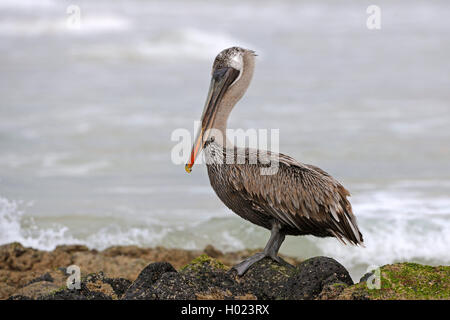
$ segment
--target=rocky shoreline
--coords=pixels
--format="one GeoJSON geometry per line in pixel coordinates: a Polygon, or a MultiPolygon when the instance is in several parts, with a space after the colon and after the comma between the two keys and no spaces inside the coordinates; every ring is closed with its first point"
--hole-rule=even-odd
{"type": "Polygon", "coordinates": [[[72,299],[82,300],[91,299],[144,299],[148,300],[169,299],[319,299],[327,300],[334,299],[450,299],[450,266],[433,267],[410,263],[401,263],[380,267],[380,288],[369,289],[365,280],[371,275],[365,275],[358,284],[354,284],[347,270],[334,259],[326,257],[315,257],[302,262],[294,258],[282,256],[287,264],[281,265],[266,258],[256,264],[242,277],[238,277],[235,271],[229,267],[258,250],[246,250],[227,253],[223,253],[211,246],[207,246],[204,250],[193,250],[171,249],[161,247],[151,248],[141,248],[134,246],[115,246],[102,251],[91,250],[81,245],[69,245],[59,246],[52,251],[42,251],[24,247],[17,242],[0,246],[0,299],[20,300],[25,299],[51,300],[72,299]],[[67,288],[67,266],[75,265],[80,268],[81,286],[79,290],[67,288]]]}

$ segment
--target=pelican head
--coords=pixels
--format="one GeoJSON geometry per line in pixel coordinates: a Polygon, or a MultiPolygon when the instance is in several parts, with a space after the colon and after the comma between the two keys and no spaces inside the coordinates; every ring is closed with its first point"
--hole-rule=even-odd
{"type": "Polygon", "coordinates": [[[194,141],[190,157],[185,167],[187,172],[191,172],[193,166],[196,158],[205,145],[206,141],[212,136],[212,132],[217,131],[221,133],[221,142],[225,137],[226,123],[230,112],[233,107],[244,94],[250,82],[253,73],[255,52],[251,50],[245,49],[238,47],[231,47],[220,52],[215,59],[212,69],[212,75],[209,90],[203,112],[201,118],[201,126],[194,141]]]}

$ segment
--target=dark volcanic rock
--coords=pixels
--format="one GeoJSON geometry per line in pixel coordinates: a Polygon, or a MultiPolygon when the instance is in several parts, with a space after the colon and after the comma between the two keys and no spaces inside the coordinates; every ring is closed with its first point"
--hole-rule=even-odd
{"type": "MultiPolygon", "coordinates": [[[[204,253],[230,266],[242,261],[246,257],[251,255],[256,251],[247,249],[231,252],[222,252],[209,244],[204,250],[189,250],[159,247],[149,248],[142,248],[135,246],[114,246],[101,251],[90,249],[83,245],[67,245],[59,246],[51,251],[38,250],[23,246],[18,242],[0,245],[0,300],[5,299],[13,295],[27,296],[36,299],[60,288],[65,287],[67,278],[66,268],[71,265],[75,265],[79,267],[83,277],[89,274],[102,271],[112,279],[122,278],[133,282],[143,269],[151,262],[168,262],[177,270],[189,263],[194,259],[204,253]],[[33,297],[23,289],[33,289],[33,297]],[[47,273],[54,279],[39,277],[47,273]],[[37,278],[40,285],[32,283],[37,278]],[[52,283],[57,288],[52,288],[48,283],[52,283]]],[[[294,258],[283,256],[289,263],[296,265],[301,261],[294,258]]],[[[126,289],[127,282],[121,281],[119,292],[126,289]]],[[[114,287],[116,282],[110,284],[114,287]]]]}
{"type": "Polygon", "coordinates": [[[166,273],[176,273],[175,269],[170,263],[164,262],[157,262],[149,265],[143,269],[137,278],[125,292],[123,299],[153,299],[154,294],[152,285],[166,273]]]}
{"type": "Polygon", "coordinates": [[[187,281],[187,279],[180,274],[176,272],[171,272],[163,275],[160,280],[155,283],[152,289],[147,297],[141,296],[142,299],[154,299],[169,300],[167,299],[176,300],[181,300],[196,299],[195,290],[195,285],[187,281]]]}
{"type": "Polygon", "coordinates": [[[227,272],[227,268],[222,264],[204,254],[194,260],[188,265],[178,272],[169,264],[154,263],[150,265],[140,274],[138,278],[128,290],[123,297],[123,299],[177,299],[181,300],[190,299],[227,299],[238,298],[246,294],[243,289],[237,282],[233,273],[227,272]]]}
{"type": "Polygon", "coordinates": [[[54,280],[52,276],[48,273],[48,272],[38,277],[33,279],[28,283],[25,285],[27,286],[34,283],[44,281],[53,282],[54,280]]]}
{"type": "Polygon", "coordinates": [[[184,268],[177,274],[165,274],[155,285],[155,292],[158,299],[238,299],[246,294],[246,293],[236,280],[235,274],[228,271],[228,268],[215,260],[203,255],[196,259],[190,264],[184,268]]]}
{"type": "Polygon", "coordinates": [[[319,295],[324,287],[337,283],[350,285],[354,284],[347,270],[342,265],[332,258],[324,257],[315,257],[305,261],[298,266],[295,273],[286,281],[286,285],[284,299],[291,299],[299,300],[304,299],[314,299],[319,295]]]}
{"type": "Polygon", "coordinates": [[[266,258],[253,265],[239,280],[242,287],[248,292],[257,297],[257,299],[266,299],[273,300],[282,299],[286,294],[286,283],[296,270],[295,267],[288,264],[287,263],[282,265],[269,258],[266,258]]]}
{"type": "Polygon", "coordinates": [[[323,257],[318,257],[307,260],[295,267],[286,263],[280,264],[268,258],[263,259],[255,264],[241,277],[237,276],[237,272],[218,261],[206,255],[201,255],[182,268],[178,272],[170,263],[164,262],[151,263],[144,268],[134,282],[121,278],[107,278],[102,272],[89,274],[81,279],[81,288],[77,290],[68,290],[65,285],[59,287],[51,281],[51,276],[46,274],[34,279],[21,291],[9,298],[13,300],[35,299],[44,300],[110,300],[115,299],[134,300],[209,299],[269,299],[273,300],[288,299],[337,299],[345,289],[353,283],[346,269],[334,259],[323,257]]]}
{"type": "Polygon", "coordinates": [[[118,297],[121,297],[126,291],[130,286],[132,283],[130,280],[122,278],[112,279],[114,278],[104,278],[103,281],[111,286],[113,290],[118,297]]]}
{"type": "Polygon", "coordinates": [[[353,283],[346,269],[333,259],[324,257],[313,258],[308,260],[296,267],[290,265],[286,263],[280,264],[268,258],[263,259],[252,266],[243,277],[238,277],[236,271],[205,255],[202,255],[194,260],[180,271],[176,272],[170,264],[157,263],[151,264],[144,269],[137,279],[124,294],[122,299],[273,299],[299,299],[332,298],[338,296],[344,288],[353,283]]]}
{"type": "Polygon", "coordinates": [[[232,265],[255,253],[255,249],[223,253],[209,245],[203,252],[209,255],[200,255],[203,251],[157,248],[139,248],[135,246],[113,247],[100,252],[81,246],[61,246],[50,252],[27,248],[18,243],[0,245],[0,299],[21,300],[37,300],[148,299],[339,299],[346,299],[450,299],[450,266],[428,266],[405,262],[380,267],[379,279],[382,284],[381,290],[369,288],[367,281],[372,273],[365,274],[358,284],[354,284],[345,268],[333,259],[322,257],[312,258],[300,264],[296,259],[286,257],[286,261],[297,267],[276,263],[269,259],[264,259],[253,265],[244,276],[238,277],[235,271],[222,264],[232,265]],[[81,268],[81,290],[68,290],[66,284],[67,278],[66,267],[75,264],[81,268]],[[148,264],[157,261],[165,262],[148,264]],[[103,270],[107,276],[98,270],[103,270]]]}

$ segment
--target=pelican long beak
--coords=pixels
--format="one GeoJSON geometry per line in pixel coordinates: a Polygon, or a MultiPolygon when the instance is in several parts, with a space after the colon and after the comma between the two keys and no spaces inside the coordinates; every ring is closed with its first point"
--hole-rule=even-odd
{"type": "Polygon", "coordinates": [[[239,75],[239,71],[231,67],[225,67],[213,71],[213,73],[207,97],[201,119],[201,125],[196,136],[189,159],[185,166],[185,170],[189,173],[191,172],[195,161],[198,155],[205,145],[205,142],[209,139],[210,132],[214,125],[216,115],[223,97],[228,88],[232,85],[239,75]]]}

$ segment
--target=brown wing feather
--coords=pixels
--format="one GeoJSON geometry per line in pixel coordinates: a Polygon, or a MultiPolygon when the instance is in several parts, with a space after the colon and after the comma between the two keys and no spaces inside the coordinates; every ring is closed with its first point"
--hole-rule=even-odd
{"type": "MultiPolygon", "coordinates": [[[[230,183],[243,199],[251,204],[252,208],[260,214],[272,217],[280,221],[288,234],[310,234],[322,237],[332,236],[343,242],[347,241],[353,244],[363,244],[363,239],[356,222],[356,218],[353,214],[351,205],[347,198],[350,194],[337,180],[321,169],[317,167],[300,163],[288,156],[279,153],[279,165],[278,172],[273,175],[261,175],[261,162],[257,165],[248,163],[249,155],[254,151],[247,149],[245,155],[246,159],[245,164],[229,164],[222,167],[230,183]]],[[[277,155],[273,153],[269,156],[277,155]]]]}

